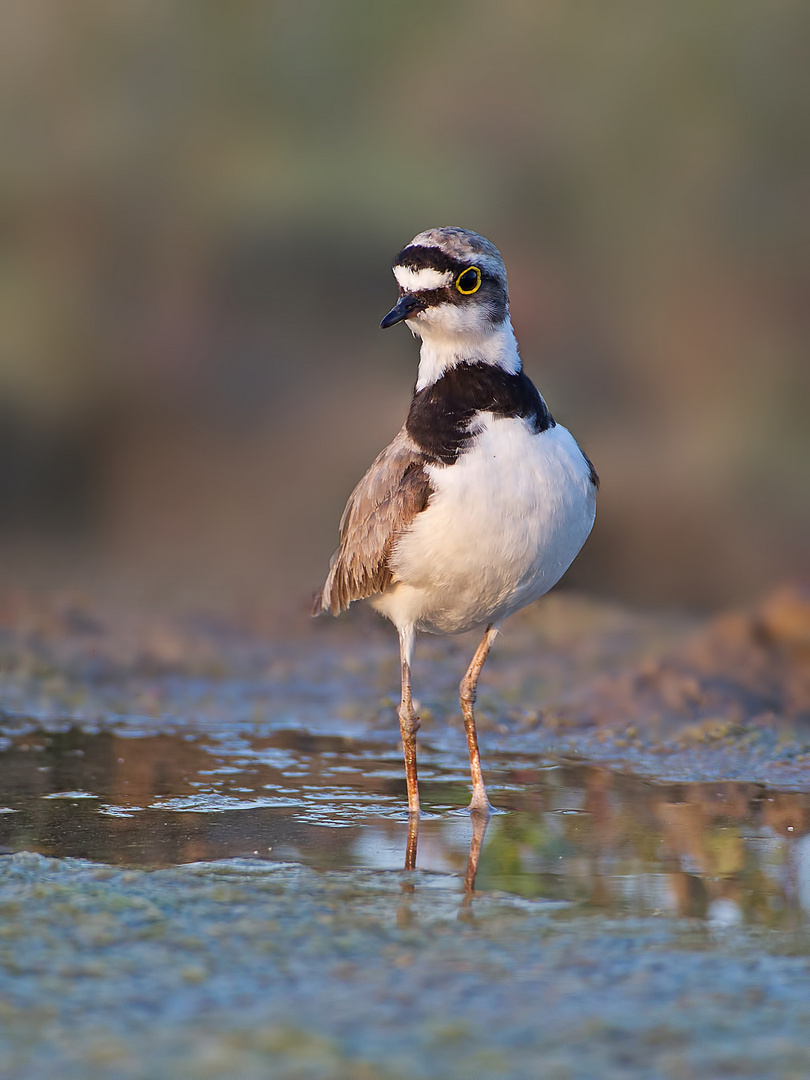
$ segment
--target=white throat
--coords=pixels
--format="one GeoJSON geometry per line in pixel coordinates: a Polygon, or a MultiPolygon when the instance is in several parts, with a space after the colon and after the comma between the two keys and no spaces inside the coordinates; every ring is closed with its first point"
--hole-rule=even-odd
{"type": "Polygon", "coordinates": [[[493,327],[469,329],[432,323],[423,323],[421,318],[407,321],[410,329],[422,339],[416,391],[420,391],[435,382],[449,369],[463,362],[483,362],[499,367],[513,375],[521,370],[521,361],[514,332],[508,316],[503,322],[493,327]]]}

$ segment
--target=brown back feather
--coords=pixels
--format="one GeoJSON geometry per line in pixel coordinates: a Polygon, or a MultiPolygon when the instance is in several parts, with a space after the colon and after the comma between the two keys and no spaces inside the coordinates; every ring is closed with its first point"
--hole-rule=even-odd
{"type": "Polygon", "coordinates": [[[418,449],[403,428],[388,447],[381,452],[350,496],[340,522],[340,544],[330,563],[330,571],[323,589],[314,599],[313,615],[327,610],[336,616],[353,602],[383,591],[392,579],[389,559],[396,540],[410,525],[415,516],[426,508],[431,492],[430,482],[424,468],[427,458],[418,449]]]}

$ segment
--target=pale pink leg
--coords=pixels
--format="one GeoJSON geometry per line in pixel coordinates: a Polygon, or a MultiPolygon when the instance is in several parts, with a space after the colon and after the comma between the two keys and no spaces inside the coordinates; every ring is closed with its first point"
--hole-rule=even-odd
{"type": "Polygon", "coordinates": [[[460,685],[460,702],[463,714],[469,750],[472,785],[472,798],[469,809],[473,812],[488,815],[493,812],[487,796],[482,774],[473,706],[476,699],[478,678],[500,626],[493,624],[487,628],[468,669],[460,685]]]}
{"type": "Polygon", "coordinates": [[[411,664],[414,642],[414,631],[412,626],[399,630],[401,661],[402,690],[399,716],[404,757],[409,814],[414,815],[419,813],[420,807],[417,773],[416,744],[416,734],[420,726],[420,721],[413,708],[411,689],[411,664]]]}

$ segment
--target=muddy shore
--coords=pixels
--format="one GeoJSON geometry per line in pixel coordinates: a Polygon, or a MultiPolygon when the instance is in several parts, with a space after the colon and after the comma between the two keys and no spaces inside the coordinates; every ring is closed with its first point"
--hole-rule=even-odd
{"type": "Polygon", "coordinates": [[[706,620],[675,613],[632,612],[560,592],[508,623],[483,677],[479,709],[484,768],[498,809],[483,839],[474,892],[465,891],[471,840],[464,743],[454,689],[474,644],[469,638],[420,643],[415,674],[425,806],[415,871],[402,871],[408,838],[393,707],[398,661],[389,629],[360,613],[340,622],[277,621],[259,613],[132,615],[83,597],[7,597],[0,608],[0,910],[0,1071],[14,1080],[31,1077],[528,1077],[805,1077],[810,1063],[810,594],[794,585],[749,609],[706,620]]]}

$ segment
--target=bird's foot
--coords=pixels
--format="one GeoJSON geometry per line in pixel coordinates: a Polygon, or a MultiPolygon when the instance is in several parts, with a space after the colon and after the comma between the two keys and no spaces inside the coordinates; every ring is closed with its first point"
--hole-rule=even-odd
{"type": "Polygon", "coordinates": [[[474,816],[489,818],[493,813],[497,813],[496,809],[491,805],[485,791],[474,791],[470,804],[467,808],[467,812],[474,816]]]}

